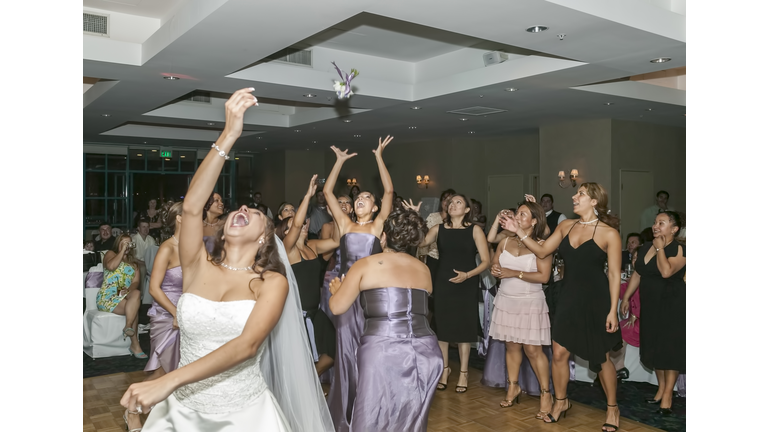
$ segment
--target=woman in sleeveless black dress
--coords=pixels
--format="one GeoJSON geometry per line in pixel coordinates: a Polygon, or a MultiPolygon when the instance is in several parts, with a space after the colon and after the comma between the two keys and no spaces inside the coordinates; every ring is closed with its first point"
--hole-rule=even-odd
{"type": "MultiPolygon", "coordinates": [[[[526,246],[541,259],[558,249],[565,262],[564,278],[552,324],[553,359],[552,372],[556,400],[551,413],[543,419],[548,423],[558,421],[571,406],[566,393],[570,374],[568,362],[571,353],[589,361],[590,369],[598,373],[608,402],[607,418],[602,430],[612,432],[618,430],[620,412],[616,400],[617,377],[615,368],[608,355],[609,351],[619,349],[622,343],[621,335],[618,331],[618,303],[619,299],[622,243],[617,229],[619,220],[607,213],[608,195],[602,186],[596,183],[589,182],[581,185],[573,199],[573,212],[579,216],[578,220],[567,220],[560,223],[553,234],[541,245],[526,236],[514,220],[502,215],[502,223],[505,228],[518,234],[526,246]],[[608,272],[604,271],[606,260],[608,264],[608,272]]],[[[531,202],[536,198],[526,196],[531,202]]]]}
{"type": "Polygon", "coordinates": [[[316,174],[311,180],[307,193],[298,209],[293,217],[287,217],[277,222],[275,232],[282,240],[297,282],[302,309],[309,338],[310,347],[318,374],[321,375],[334,365],[336,339],[336,331],[329,317],[319,309],[320,305],[322,284],[319,278],[321,267],[319,255],[333,250],[339,245],[338,238],[308,240],[309,219],[306,219],[309,201],[316,191],[316,174]]]}
{"type": "MultiPolygon", "coordinates": [[[[457,394],[467,392],[468,368],[470,344],[478,340],[477,330],[479,321],[478,298],[479,276],[490,264],[490,256],[484,232],[480,227],[471,223],[472,214],[469,200],[464,195],[455,194],[448,200],[448,216],[443,223],[432,227],[420,247],[427,246],[437,241],[439,257],[434,286],[434,316],[437,336],[443,356],[444,364],[448,365],[448,350],[449,342],[458,342],[460,362],[460,374],[456,389],[457,394]],[[479,252],[482,262],[477,266],[475,258],[479,252]]],[[[445,390],[451,370],[446,365],[437,389],[445,390]]],[[[421,206],[411,206],[404,203],[407,208],[418,211],[421,206]]]]}
{"type": "Polygon", "coordinates": [[[682,227],[682,222],[678,213],[671,211],[665,211],[657,215],[653,228],[654,239],[652,244],[647,243],[639,250],[635,273],[631,277],[622,302],[622,313],[626,315],[629,309],[629,299],[638,287],[642,287],[640,293],[642,304],[640,326],[640,359],[644,366],[655,370],[659,386],[655,397],[645,400],[650,403],[660,404],[660,414],[670,415],[673,398],[673,390],[679,374],[686,371],[686,283],[684,279],[686,268],[686,248],[674,238],[682,227]]]}

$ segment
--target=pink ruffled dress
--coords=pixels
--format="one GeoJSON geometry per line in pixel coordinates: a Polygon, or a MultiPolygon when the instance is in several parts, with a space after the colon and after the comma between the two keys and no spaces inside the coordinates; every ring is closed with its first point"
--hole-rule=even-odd
{"type": "MultiPolygon", "coordinates": [[[[530,345],[551,345],[551,338],[549,314],[544,292],[541,284],[526,282],[516,277],[502,279],[494,303],[494,309],[492,315],[489,334],[493,339],[530,345]]],[[[499,258],[499,263],[502,267],[516,271],[531,272],[537,272],[536,257],[533,253],[516,257],[504,249],[499,258]]]]}

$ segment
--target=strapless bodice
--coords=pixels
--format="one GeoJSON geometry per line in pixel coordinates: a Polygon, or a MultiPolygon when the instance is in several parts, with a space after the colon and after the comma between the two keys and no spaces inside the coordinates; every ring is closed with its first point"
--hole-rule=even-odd
{"type": "MultiPolygon", "coordinates": [[[[183,290],[182,269],[180,265],[166,270],[163,281],[161,284],[161,288],[170,301],[175,305],[177,305],[183,290]]],[[[154,300],[151,307],[146,314],[149,316],[154,316],[160,311],[168,312],[154,300]]]]}
{"type": "Polygon", "coordinates": [[[425,290],[393,287],[385,287],[366,290],[361,291],[360,300],[364,313],[365,319],[364,335],[375,335],[404,338],[434,335],[427,320],[428,306],[428,294],[425,290]]]}
{"type": "MultiPolygon", "coordinates": [[[[184,293],[177,304],[177,315],[181,336],[179,368],[191,363],[217,349],[241,334],[255,304],[255,300],[246,300],[223,302],[211,301],[190,293],[184,293]]],[[[181,404],[196,411],[208,413],[223,413],[238,410],[255,401],[267,387],[260,370],[260,361],[264,346],[263,343],[255,356],[222,373],[177,389],[174,394],[181,404]]]]}
{"type": "Polygon", "coordinates": [[[339,276],[347,273],[350,267],[358,260],[374,254],[382,252],[380,241],[374,234],[350,232],[342,236],[340,240],[340,253],[341,263],[339,276]]]}

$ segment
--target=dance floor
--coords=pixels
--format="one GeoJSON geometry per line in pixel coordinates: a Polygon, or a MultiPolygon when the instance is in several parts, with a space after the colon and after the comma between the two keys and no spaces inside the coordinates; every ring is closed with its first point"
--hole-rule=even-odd
{"type": "MultiPolygon", "coordinates": [[[[555,424],[546,424],[533,416],[538,412],[539,402],[538,397],[521,396],[519,405],[504,409],[498,405],[505,395],[504,390],[480,386],[481,371],[470,367],[469,390],[463,394],[458,394],[453,391],[459,374],[455,372],[449,379],[449,386],[445,391],[436,393],[429,417],[429,430],[434,432],[529,431],[563,432],[567,431],[590,432],[600,431],[605,418],[604,411],[572,401],[573,406],[567,417],[555,424]]],[[[127,387],[132,383],[142,381],[146,376],[143,371],[120,373],[83,379],[83,431],[114,432],[126,431],[123,420],[124,409],[119,405],[119,401],[127,387]]],[[[621,431],[642,432],[657,431],[661,430],[622,417],[620,427],[621,431]]],[[[459,371],[458,363],[451,361],[450,365],[453,371],[459,371]]]]}

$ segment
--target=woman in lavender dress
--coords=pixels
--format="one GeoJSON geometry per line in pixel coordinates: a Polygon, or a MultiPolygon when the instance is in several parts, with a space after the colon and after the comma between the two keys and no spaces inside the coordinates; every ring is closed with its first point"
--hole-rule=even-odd
{"type": "Polygon", "coordinates": [[[357,352],[358,386],[350,427],[355,431],[426,431],[429,410],[443,367],[442,354],[435,334],[430,328],[427,319],[427,299],[432,287],[430,271],[426,265],[406,252],[407,248],[417,246],[427,232],[423,221],[415,211],[395,209],[385,223],[381,241],[384,253],[360,259],[352,266],[342,282],[337,278],[332,281],[330,307],[335,314],[344,313],[356,303],[359,296],[365,318],[365,329],[357,352]]]}
{"type": "MultiPolygon", "coordinates": [[[[340,262],[339,275],[343,277],[357,260],[382,251],[379,238],[392,208],[394,191],[391,179],[382,157],[383,150],[393,138],[389,136],[382,141],[380,137],[378,147],[374,152],[384,190],[380,209],[372,192],[362,191],[356,198],[354,202],[355,221],[350,220],[340,207],[333,190],[342,166],[346,160],[357,154],[350,154],[335,147],[331,147],[336,154],[337,160],[325,184],[323,191],[340,235],[340,262]],[[375,211],[380,212],[374,219],[375,211]]],[[[337,334],[334,370],[328,401],[332,419],[337,431],[345,432],[350,430],[350,424],[357,386],[357,352],[363,330],[364,321],[363,312],[359,302],[355,300],[349,310],[333,319],[337,334]]]]}
{"type": "Polygon", "coordinates": [[[209,254],[213,252],[213,248],[215,241],[215,235],[221,228],[224,222],[224,221],[221,217],[224,211],[224,206],[222,198],[220,194],[213,192],[210,196],[203,210],[203,240],[206,249],[209,254]]]}

